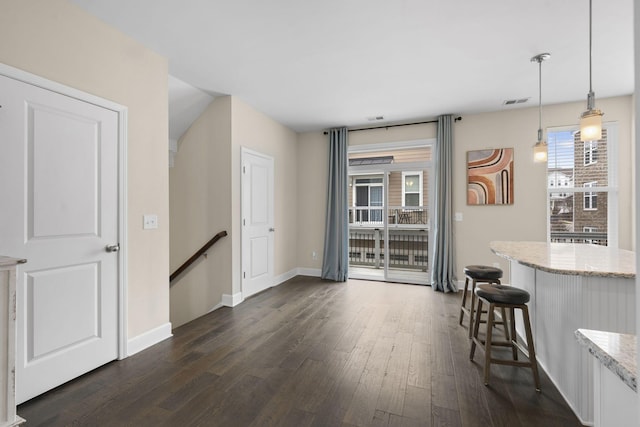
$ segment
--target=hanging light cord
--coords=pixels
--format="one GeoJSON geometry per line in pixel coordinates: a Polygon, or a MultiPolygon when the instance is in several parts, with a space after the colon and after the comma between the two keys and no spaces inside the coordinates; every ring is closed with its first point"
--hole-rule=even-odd
{"type": "Polygon", "coordinates": [[[592,90],[592,0],[590,0],[589,3],[589,66],[590,88],[590,92],[594,92],[592,90]]]}
{"type": "Polygon", "coordinates": [[[542,62],[545,60],[550,58],[550,53],[541,53],[531,58],[531,62],[537,62],[539,66],[539,119],[538,138],[538,142],[542,142],[542,114],[541,110],[542,90],[542,62]]]}
{"type": "Polygon", "coordinates": [[[592,0],[589,0],[589,87],[588,102],[587,109],[590,110],[594,109],[595,105],[594,99],[595,95],[592,88],[592,0]]]}
{"type": "Polygon", "coordinates": [[[538,141],[542,141],[542,129],[541,124],[542,123],[541,116],[541,106],[542,84],[541,70],[542,64],[542,59],[541,57],[538,61],[539,67],[539,122],[538,137],[538,141]]]}

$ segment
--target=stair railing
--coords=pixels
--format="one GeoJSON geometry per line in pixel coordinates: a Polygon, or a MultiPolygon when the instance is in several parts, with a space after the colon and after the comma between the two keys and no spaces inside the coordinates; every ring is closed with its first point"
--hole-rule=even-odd
{"type": "Polygon", "coordinates": [[[192,264],[201,256],[207,252],[207,250],[223,237],[227,236],[227,231],[223,231],[219,232],[200,249],[192,256],[179,267],[175,272],[170,275],[170,283],[172,282],[188,268],[192,264]]]}

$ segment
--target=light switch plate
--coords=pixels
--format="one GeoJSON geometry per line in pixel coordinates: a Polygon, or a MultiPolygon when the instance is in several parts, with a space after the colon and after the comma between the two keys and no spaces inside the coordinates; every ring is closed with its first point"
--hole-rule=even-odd
{"type": "Polygon", "coordinates": [[[463,213],[461,212],[456,212],[455,215],[455,221],[459,221],[457,222],[463,221],[463,213]]]}
{"type": "Polygon", "coordinates": [[[143,215],[143,229],[157,229],[158,227],[158,220],[157,215],[153,214],[147,214],[143,215]]]}

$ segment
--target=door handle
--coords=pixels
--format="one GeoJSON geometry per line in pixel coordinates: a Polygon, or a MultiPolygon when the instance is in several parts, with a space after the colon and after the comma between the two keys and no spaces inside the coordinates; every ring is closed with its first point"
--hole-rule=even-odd
{"type": "Polygon", "coordinates": [[[114,244],[112,245],[107,245],[105,249],[108,253],[114,252],[118,252],[120,248],[119,245],[120,244],[114,244]]]}
{"type": "Polygon", "coordinates": [[[272,227],[267,231],[271,232],[275,232],[275,228],[272,227]]]}

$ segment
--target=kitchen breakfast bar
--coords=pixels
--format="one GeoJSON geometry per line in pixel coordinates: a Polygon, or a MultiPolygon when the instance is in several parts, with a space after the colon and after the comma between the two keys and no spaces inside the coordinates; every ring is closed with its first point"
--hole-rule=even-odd
{"type": "MultiPolygon", "coordinates": [[[[586,345],[580,343],[576,338],[576,330],[582,329],[635,335],[635,252],[587,244],[494,241],[490,243],[490,248],[496,255],[510,260],[510,273],[506,283],[528,291],[531,296],[529,307],[538,363],[551,379],[582,422],[588,425],[594,425],[594,357],[590,355],[586,345]]],[[[521,322],[517,321],[516,328],[520,336],[524,336],[521,322]]]]}

